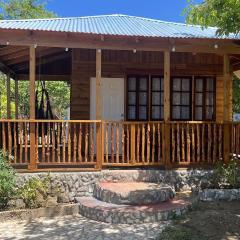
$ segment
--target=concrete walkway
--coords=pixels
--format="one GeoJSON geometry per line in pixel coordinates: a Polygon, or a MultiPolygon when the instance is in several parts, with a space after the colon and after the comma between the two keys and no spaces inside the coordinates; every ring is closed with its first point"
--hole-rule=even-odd
{"type": "Polygon", "coordinates": [[[93,221],[79,215],[77,216],[67,216],[59,218],[52,219],[48,219],[42,218],[29,222],[8,222],[0,223],[0,239],[3,240],[24,240],[28,239],[35,240],[125,240],[138,240],[155,239],[169,223],[165,222],[155,223],[140,224],[128,225],[124,224],[118,225],[110,225],[110,224],[93,221]]]}

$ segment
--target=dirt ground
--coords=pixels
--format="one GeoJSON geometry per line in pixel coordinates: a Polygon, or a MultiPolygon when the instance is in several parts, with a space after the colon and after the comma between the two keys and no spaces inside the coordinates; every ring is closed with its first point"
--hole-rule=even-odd
{"type": "Polygon", "coordinates": [[[171,225],[171,227],[166,228],[162,234],[160,235],[159,240],[240,240],[240,201],[235,201],[233,202],[224,202],[202,203],[197,203],[193,210],[180,219],[175,219],[171,225]]]}

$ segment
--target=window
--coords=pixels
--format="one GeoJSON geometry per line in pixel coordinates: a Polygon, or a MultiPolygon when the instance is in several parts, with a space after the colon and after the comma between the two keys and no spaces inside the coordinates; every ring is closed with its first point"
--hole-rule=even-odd
{"type": "Polygon", "coordinates": [[[171,111],[172,119],[175,120],[190,120],[192,115],[191,114],[191,81],[192,81],[191,77],[174,77],[171,79],[172,81],[171,87],[172,93],[171,101],[172,105],[171,111]]]}
{"type": "Polygon", "coordinates": [[[194,120],[214,120],[215,118],[215,79],[211,77],[196,77],[195,80],[195,84],[194,97],[195,95],[194,104],[194,120]]]}
{"type": "Polygon", "coordinates": [[[163,85],[164,81],[163,77],[157,76],[152,76],[151,79],[151,120],[161,120],[163,119],[164,105],[164,87],[163,85]]]}
{"type": "Polygon", "coordinates": [[[148,76],[129,76],[127,80],[127,119],[130,120],[147,120],[148,118],[148,76]]]}

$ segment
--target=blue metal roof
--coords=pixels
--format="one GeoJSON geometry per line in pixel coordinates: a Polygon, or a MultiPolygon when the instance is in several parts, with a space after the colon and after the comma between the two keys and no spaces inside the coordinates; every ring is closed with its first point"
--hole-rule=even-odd
{"type": "Polygon", "coordinates": [[[221,39],[240,39],[240,35],[236,35],[232,34],[228,36],[217,36],[216,33],[217,28],[211,27],[204,29],[200,26],[183,24],[184,23],[178,23],[168,22],[140,17],[130,16],[118,14],[106,15],[83,17],[63,18],[41,19],[12,20],[0,20],[0,29],[7,29],[30,30],[51,31],[62,32],[83,33],[107,35],[132,36],[153,37],[183,38],[198,38],[221,39]]]}

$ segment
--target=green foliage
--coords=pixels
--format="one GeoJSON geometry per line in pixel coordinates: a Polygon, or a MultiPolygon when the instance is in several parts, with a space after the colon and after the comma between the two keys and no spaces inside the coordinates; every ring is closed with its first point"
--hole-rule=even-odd
{"type": "Polygon", "coordinates": [[[238,188],[240,185],[239,178],[238,180],[237,176],[240,171],[240,169],[236,161],[232,159],[229,163],[229,164],[220,163],[220,161],[217,165],[214,170],[213,175],[212,181],[213,185],[219,188],[238,188]]]}
{"type": "Polygon", "coordinates": [[[56,16],[53,12],[46,10],[46,5],[48,1],[32,0],[0,0],[0,9],[1,7],[0,18],[3,19],[18,19],[39,18],[49,18],[56,17],[56,16]]]}
{"type": "Polygon", "coordinates": [[[27,207],[30,208],[40,207],[41,206],[41,202],[39,199],[41,196],[41,200],[44,201],[47,199],[49,186],[50,182],[50,175],[49,175],[42,180],[38,178],[34,178],[36,177],[30,179],[18,190],[19,192],[20,197],[23,199],[27,207]]]}
{"type": "Polygon", "coordinates": [[[15,189],[16,185],[15,172],[14,170],[7,161],[6,155],[1,151],[0,152],[0,209],[4,209],[7,205],[8,201],[14,196],[16,188],[15,189]]]}
{"type": "MultiPolygon", "coordinates": [[[[52,82],[48,80],[45,84],[50,97],[52,107],[54,112],[58,119],[64,119],[67,115],[67,110],[70,104],[70,88],[66,82],[56,81],[52,82]]],[[[25,118],[29,117],[29,81],[19,81],[19,96],[18,100],[19,108],[19,114],[21,118],[25,118]]],[[[6,118],[7,112],[6,104],[7,100],[6,81],[3,75],[0,75],[0,118],[6,118]]],[[[15,112],[14,93],[14,83],[11,79],[11,90],[10,94],[11,104],[11,112],[14,117],[15,112]]],[[[37,89],[39,93],[38,99],[40,102],[41,94],[41,89],[40,84],[37,89]]]]}
{"type": "Polygon", "coordinates": [[[227,36],[231,33],[239,33],[240,29],[240,0],[204,0],[202,4],[197,5],[194,0],[188,0],[188,6],[184,11],[186,18],[187,23],[194,24],[199,24],[205,27],[210,26],[214,26],[218,28],[217,34],[220,35],[226,34],[227,36]]]}
{"type": "Polygon", "coordinates": [[[240,79],[238,79],[234,74],[233,81],[233,112],[236,113],[240,113],[240,79]]]}

